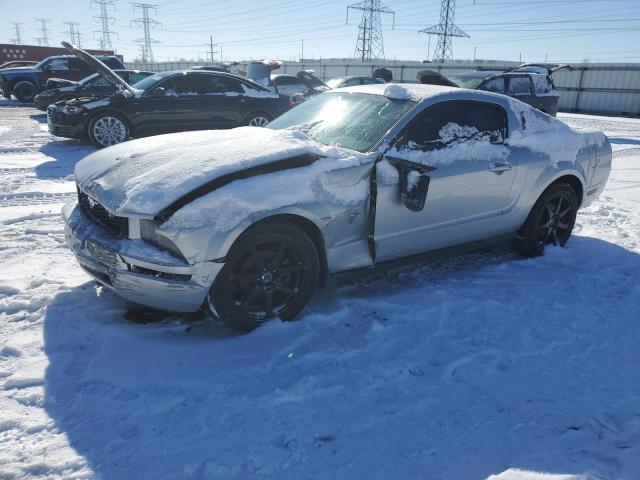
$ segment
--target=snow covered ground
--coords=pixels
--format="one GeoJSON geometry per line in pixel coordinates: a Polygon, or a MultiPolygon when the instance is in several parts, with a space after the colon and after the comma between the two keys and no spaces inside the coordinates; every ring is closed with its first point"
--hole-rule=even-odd
{"type": "Polygon", "coordinates": [[[544,257],[525,261],[504,248],[468,254],[319,291],[299,323],[274,322],[242,337],[196,316],[178,317],[135,311],[110,292],[96,288],[65,246],[60,208],[74,196],[73,165],[93,148],[74,141],[52,138],[46,131],[46,117],[34,109],[0,101],[0,478],[211,479],[425,479],[560,480],[577,479],[638,480],[640,467],[640,120],[561,114],[569,125],[603,129],[614,145],[613,172],[603,198],[579,214],[576,232],[566,249],[550,249],[544,257]]]}

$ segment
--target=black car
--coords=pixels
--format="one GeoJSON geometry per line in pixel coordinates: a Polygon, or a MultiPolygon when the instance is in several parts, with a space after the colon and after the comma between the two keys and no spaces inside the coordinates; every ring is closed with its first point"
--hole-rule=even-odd
{"type": "Polygon", "coordinates": [[[538,109],[543,112],[555,117],[558,111],[559,93],[553,82],[552,74],[558,71],[571,69],[567,65],[529,64],[524,64],[510,71],[495,70],[480,70],[450,74],[445,76],[438,72],[430,70],[418,71],[417,78],[421,83],[459,87],[463,88],[483,90],[507,95],[513,97],[538,109]]]}
{"type": "Polygon", "coordinates": [[[98,71],[110,82],[121,87],[119,93],[98,99],[78,99],[49,106],[47,112],[49,132],[57,136],[76,138],[89,138],[98,148],[124,142],[127,138],[191,130],[231,128],[243,125],[263,126],[293,105],[289,97],[276,94],[245,78],[237,75],[220,72],[198,71],[173,71],[154,74],[137,83],[134,88],[122,80],[117,74],[86,52],[64,42],[65,46],[85,61],[93,63],[98,71]]]}
{"type": "MultiPolygon", "coordinates": [[[[67,101],[75,98],[86,97],[98,97],[111,95],[117,93],[117,88],[98,73],[96,73],[77,82],[71,81],[66,81],[58,87],[49,89],[42,92],[35,96],[34,101],[37,108],[46,112],[48,106],[59,101],[67,101]]],[[[131,85],[133,85],[147,77],[153,75],[153,72],[149,72],[136,70],[114,70],[124,81],[131,85]]]]}
{"type": "MultiPolygon", "coordinates": [[[[49,57],[32,66],[0,69],[0,88],[7,99],[13,94],[20,102],[31,102],[38,92],[48,89],[47,85],[50,79],[78,81],[97,71],[94,67],[78,58],[68,55],[58,55],[49,57]]],[[[99,61],[110,68],[115,69],[125,69],[124,64],[115,56],[99,56],[99,61]]]]}

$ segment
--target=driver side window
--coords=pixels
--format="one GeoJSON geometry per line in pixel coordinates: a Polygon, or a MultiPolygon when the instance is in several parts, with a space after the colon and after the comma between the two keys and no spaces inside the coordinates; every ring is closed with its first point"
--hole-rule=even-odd
{"type": "Polygon", "coordinates": [[[476,141],[488,141],[492,143],[502,143],[506,137],[507,129],[506,113],[503,108],[495,104],[473,101],[446,101],[430,107],[417,116],[407,129],[400,142],[403,146],[424,151],[442,149],[461,142],[476,141]]]}

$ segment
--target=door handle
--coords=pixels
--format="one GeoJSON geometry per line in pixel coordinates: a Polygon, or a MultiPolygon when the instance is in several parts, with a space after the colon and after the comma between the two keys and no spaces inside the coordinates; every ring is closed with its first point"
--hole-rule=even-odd
{"type": "Polygon", "coordinates": [[[511,170],[512,168],[512,164],[508,162],[499,161],[495,161],[497,162],[492,163],[489,170],[499,175],[506,171],[511,170]]]}

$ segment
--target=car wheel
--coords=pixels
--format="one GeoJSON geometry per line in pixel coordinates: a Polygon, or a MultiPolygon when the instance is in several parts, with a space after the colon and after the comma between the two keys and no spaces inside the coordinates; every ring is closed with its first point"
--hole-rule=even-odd
{"type": "Polygon", "coordinates": [[[516,244],[519,250],[524,256],[531,257],[542,255],[546,244],[564,246],[570,237],[575,223],[578,207],[578,199],[576,193],[572,187],[565,183],[559,183],[551,186],[543,193],[536,203],[519,233],[516,244]]]}
{"type": "Polygon", "coordinates": [[[307,234],[294,225],[286,222],[262,222],[247,230],[235,243],[226,259],[225,265],[211,288],[208,298],[208,303],[213,313],[230,326],[243,331],[251,331],[269,319],[277,317],[287,321],[292,320],[305,308],[317,284],[320,267],[319,257],[313,241],[307,234]]]}
{"type": "Polygon", "coordinates": [[[269,115],[262,113],[253,114],[248,118],[246,123],[248,126],[263,127],[267,125],[271,121],[271,117],[269,115]]]}
{"type": "Polygon", "coordinates": [[[27,81],[21,81],[16,84],[13,89],[14,96],[21,102],[25,103],[32,102],[35,96],[38,92],[38,88],[33,82],[27,81]]]}
{"type": "Polygon", "coordinates": [[[129,131],[126,120],[117,114],[105,113],[96,116],[89,122],[88,131],[88,136],[92,143],[98,148],[102,148],[124,142],[129,137],[129,131]]]}

